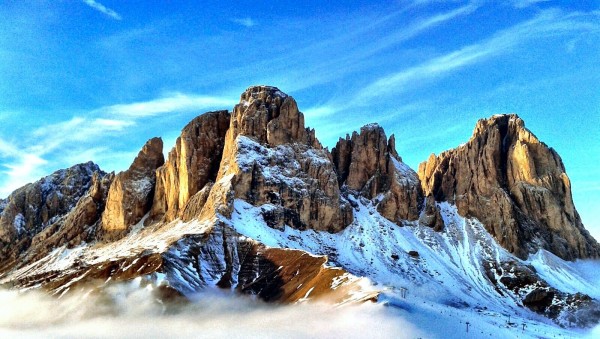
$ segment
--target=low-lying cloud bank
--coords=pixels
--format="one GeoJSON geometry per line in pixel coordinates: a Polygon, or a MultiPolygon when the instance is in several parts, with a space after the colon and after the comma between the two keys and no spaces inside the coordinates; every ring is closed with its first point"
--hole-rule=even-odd
{"type": "Polygon", "coordinates": [[[167,307],[155,297],[150,288],[134,288],[128,284],[111,286],[104,294],[86,293],[74,293],[57,299],[38,292],[21,293],[14,291],[0,291],[0,337],[11,338],[99,338],[154,338],[159,337],[196,338],[200,337],[213,338],[333,338],[416,338],[425,336],[415,326],[400,317],[397,310],[377,304],[366,304],[354,306],[338,307],[327,305],[302,304],[298,305],[271,305],[251,298],[213,290],[198,295],[194,302],[175,308],[167,307]]]}

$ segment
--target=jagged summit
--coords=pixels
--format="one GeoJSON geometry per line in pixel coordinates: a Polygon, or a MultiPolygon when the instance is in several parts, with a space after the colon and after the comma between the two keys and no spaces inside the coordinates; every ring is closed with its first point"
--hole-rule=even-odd
{"type": "Polygon", "coordinates": [[[0,240],[8,244],[19,239],[34,235],[42,228],[52,222],[58,217],[66,213],[73,208],[78,200],[90,186],[91,180],[94,172],[101,172],[97,164],[90,162],[78,164],[66,169],[58,170],[51,174],[16,190],[5,200],[3,206],[0,206],[0,240]]]}
{"type": "Polygon", "coordinates": [[[313,130],[305,129],[304,115],[299,111],[295,100],[275,87],[267,86],[251,86],[241,96],[239,104],[235,106],[231,117],[232,121],[230,138],[234,140],[239,134],[256,139],[260,143],[264,143],[274,146],[287,143],[317,144],[313,130]]]}
{"type": "Polygon", "coordinates": [[[422,203],[422,194],[417,175],[414,171],[404,164],[395,149],[395,138],[392,134],[388,140],[382,127],[377,124],[367,124],[360,129],[360,133],[354,132],[351,137],[347,135],[345,139],[340,138],[337,144],[332,150],[332,156],[340,185],[359,193],[367,199],[378,199],[379,211],[388,219],[395,222],[402,220],[413,220],[418,219],[422,203]]]}
{"type": "Polygon", "coordinates": [[[152,138],[144,145],[130,166],[126,171],[117,174],[110,186],[108,193],[106,207],[102,219],[102,236],[106,239],[116,239],[125,235],[130,227],[136,224],[149,212],[152,205],[156,182],[156,170],[164,164],[163,147],[163,142],[161,138],[152,138]]]}
{"type": "Polygon", "coordinates": [[[523,120],[513,113],[479,120],[470,140],[461,147],[444,152],[437,156],[432,154],[428,160],[419,166],[419,174],[424,192],[439,201],[447,201],[456,204],[461,215],[475,217],[482,221],[488,230],[505,248],[523,258],[541,248],[546,249],[564,259],[596,257],[600,254],[600,247],[584,228],[572,201],[571,186],[560,156],[542,142],[526,128],[523,120]]]}
{"type": "Polygon", "coordinates": [[[254,101],[258,99],[264,101],[269,97],[273,98],[278,97],[284,99],[289,96],[278,88],[274,86],[262,85],[255,85],[249,87],[241,94],[240,99],[240,104],[250,105],[254,101]]]}

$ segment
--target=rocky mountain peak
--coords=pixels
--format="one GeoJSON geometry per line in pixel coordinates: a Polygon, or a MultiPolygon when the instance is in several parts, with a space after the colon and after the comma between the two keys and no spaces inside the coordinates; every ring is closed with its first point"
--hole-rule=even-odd
{"type": "Polygon", "coordinates": [[[155,137],[146,142],[126,172],[131,174],[130,175],[138,177],[146,177],[157,168],[161,166],[164,162],[163,147],[163,140],[159,137],[155,137]]]}
{"type": "Polygon", "coordinates": [[[31,246],[31,239],[68,214],[92,186],[94,174],[98,173],[101,177],[105,175],[94,162],[78,164],[66,169],[59,170],[33,183],[28,184],[14,191],[7,199],[3,200],[0,210],[0,258],[5,259],[9,256],[15,256],[31,246]]]}
{"type": "Polygon", "coordinates": [[[294,98],[285,94],[275,87],[265,86],[253,86],[243,93],[239,104],[235,106],[231,118],[230,127],[227,133],[217,183],[230,177],[231,189],[225,189],[221,186],[216,187],[208,198],[207,204],[223,206],[219,213],[230,216],[234,208],[232,198],[245,200],[256,206],[270,205],[264,209],[264,216],[273,228],[282,228],[285,224],[298,229],[311,229],[333,231],[339,231],[351,222],[352,214],[349,204],[341,197],[335,170],[328,151],[323,149],[314,135],[314,130],[305,128],[303,115],[299,110],[294,98]]]}
{"type": "Polygon", "coordinates": [[[289,143],[315,144],[314,130],[306,130],[304,122],[304,115],[299,111],[295,100],[275,87],[267,86],[251,86],[241,95],[240,103],[233,109],[231,127],[233,140],[239,135],[255,138],[259,143],[274,146],[289,143]]]}
{"type": "Polygon", "coordinates": [[[86,163],[78,164],[66,169],[59,170],[33,183],[28,184],[12,193],[3,203],[4,207],[0,215],[0,239],[7,242],[37,233],[59,216],[68,212],[89,187],[94,172],[100,171],[98,165],[90,161],[86,163]]]}
{"type": "Polygon", "coordinates": [[[505,248],[523,258],[541,248],[545,249],[565,259],[596,257],[600,254],[600,247],[584,228],[573,204],[570,183],[561,159],[557,153],[543,143],[525,127],[524,121],[515,114],[496,115],[478,121],[472,137],[466,144],[437,156],[433,155],[419,166],[419,174],[425,194],[433,196],[438,201],[446,201],[456,204],[462,216],[476,216],[505,248]]]}
{"type": "MultiPolygon", "coordinates": [[[[220,111],[208,112],[197,117],[184,127],[173,148],[169,153],[168,158],[164,165],[157,169],[156,190],[149,219],[171,221],[181,216],[190,199],[216,179],[224,149],[225,137],[230,125],[230,113],[225,110],[220,111]]],[[[199,209],[202,204],[196,204],[199,209]]]]}
{"type": "Polygon", "coordinates": [[[388,139],[382,127],[377,124],[367,124],[360,129],[360,133],[354,132],[351,137],[347,135],[345,139],[340,138],[338,142],[332,151],[332,158],[337,170],[340,185],[357,192],[366,198],[371,199],[380,198],[379,205],[380,212],[387,218],[395,222],[402,220],[414,220],[418,218],[422,199],[421,189],[416,173],[406,165],[402,161],[395,149],[395,139],[393,135],[388,139]]]}
{"type": "Polygon", "coordinates": [[[278,98],[282,100],[288,97],[288,95],[277,88],[278,87],[263,85],[256,85],[248,87],[241,95],[240,98],[240,104],[251,105],[254,101],[259,100],[265,102],[269,100],[269,98],[273,99],[278,98]]]}

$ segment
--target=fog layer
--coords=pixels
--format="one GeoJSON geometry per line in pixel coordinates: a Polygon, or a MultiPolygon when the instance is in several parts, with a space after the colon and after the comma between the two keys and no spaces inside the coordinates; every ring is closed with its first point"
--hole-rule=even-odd
{"type": "Polygon", "coordinates": [[[413,338],[423,336],[414,326],[399,316],[398,310],[372,303],[352,306],[338,307],[323,304],[271,305],[246,297],[214,290],[197,295],[194,302],[173,308],[156,299],[151,288],[134,287],[130,284],[113,285],[104,293],[70,293],[59,299],[37,292],[0,291],[0,337],[23,338],[37,337],[76,338],[106,337],[111,338],[199,337],[224,338],[258,337],[263,338],[330,338],[334,337],[349,338],[413,338]]]}

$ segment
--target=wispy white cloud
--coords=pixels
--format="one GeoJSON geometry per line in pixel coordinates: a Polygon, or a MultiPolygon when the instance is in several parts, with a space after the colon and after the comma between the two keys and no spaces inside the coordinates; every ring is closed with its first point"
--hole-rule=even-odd
{"type": "Polygon", "coordinates": [[[285,85],[288,90],[299,90],[334,80],[369,66],[369,60],[374,60],[373,56],[402,44],[434,28],[470,14],[478,9],[479,5],[474,2],[448,11],[425,16],[419,16],[407,22],[394,30],[388,31],[389,25],[398,21],[401,16],[410,10],[412,6],[385,15],[380,18],[366,17],[347,25],[328,38],[320,39],[316,43],[294,49],[293,53],[287,53],[278,58],[265,61],[271,68],[275,65],[281,65],[281,69],[285,69],[287,81],[285,85]],[[299,60],[303,62],[311,59],[310,67],[299,67],[296,73],[293,66],[299,60]],[[323,51],[327,52],[326,58],[322,55],[323,51]]]}
{"type": "Polygon", "coordinates": [[[0,173],[4,176],[0,183],[0,197],[6,196],[17,188],[34,181],[45,175],[49,174],[47,170],[53,170],[61,166],[68,166],[81,162],[96,160],[96,156],[102,151],[108,151],[107,147],[94,147],[94,142],[100,137],[110,136],[122,131],[127,127],[133,125],[134,121],[115,120],[100,118],[75,117],[69,120],[39,128],[33,131],[21,142],[10,142],[0,139],[0,159],[3,164],[0,173]],[[47,160],[48,156],[54,152],[66,149],[70,151],[63,151],[60,157],[66,163],[59,163],[55,160],[51,161],[47,160]]]}
{"type": "Polygon", "coordinates": [[[246,18],[234,18],[230,20],[235,23],[243,26],[249,28],[257,25],[257,24],[253,19],[249,17],[244,17],[246,18]]]}
{"type": "Polygon", "coordinates": [[[561,12],[554,10],[549,10],[541,13],[534,18],[499,32],[482,42],[466,46],[451,52],[428,60],[418,65],[381,77],[364,88],[356,97],[352,104],[366,104],[373,98],[401,92],[406,88],[410,88],[417,84],[427,82],[452,72],[483,61],[495,56],[513,52],[514,48],[527,41],[538,38],[580,31],[598,30],[600,26],[587,22],[579,22],[576,15],[563,16],[561,12]]]}
{"type": "Polygon", "coordinates": [[[194,110],[200,110],[217,107],[224,107],[228,108],[234,105],[237,101],[232,98],[208,96],[191,95],[180,93],[174,93],[169,96],[148,101],[125,104],[121,104],[113,105],[101,108],[98,111],[112,117],[127,117],[140,118],[153,116],[166,113],[173,113],[194,110]]]}
{"type": "Polygon", "coordinates": [[[97,161],[102,160],[113,164],[116,157],[125,162],[130,161],[138,150],[118,151],[108,145],[98,144],[99,140],[106,140],[111,137],[120,137],[126,134],[131,127],[138,126],[140,121],[163,114],[177,114],[189,111],[199,111],[218,108],[229,109],[237,102],[231,97],[205,96],[189,94],[173,93],[156,99],[131,103],[111,105],[92,110],[66,120],[51,124],[32,130],[23,140],[10,142],[0,137],[0,163],[3,167],[0,171],[0,197],[9,195],[13,190],[37,179],[55,169],[91,160],[97,161]],[[56,157],[56,152],[61,152],[60,157],[56,157]]]}
{"type": "Polygon", "coordinates": [[[0,140],[0,154],[1,154],[5,156],[13,156],[19,153],[19,150],[12,144],[1,139],[0,140]]]}
{"type": "Polygon", "coordinates": [[[6,179],[0,185],[0,197],[8,196],[11,192],[27,183],[32,182],[35,178],[39,178],[42,174],[42,166],[48,163],[46,160],[35,154],[28,153],[26,150],[21,150],[9,155],[11,162],[4,164],[0,172],[6,179]]]}
{"type": "Polygon", "coordinates": [[[122,20],[122,17],[118,13],[113,10],[94,0],[82,0],[85,4],[94,9],[116,20],[122,20]]]}
{"type": "Polygon", "coordinates": [[[525,8],[536,5],[540,3],[543,3],[551,1],[549,0],[512,0],[512,5],[516,8],[520,8],[518,9],[525,8]]]}
{"type": "Polygon", "coordinates": [[[31,136],[35,143],[29,147],[29,151],[40,155],[44,155],[61,147],[66,144],[70,144],[78,142],[89,142],[100,136],[105,136],[120,132],[136,123],[132,120],[122,120],[99,118],[75,117],[69,120],[45,126],[38,129],[34,130],[31,136]]]}

